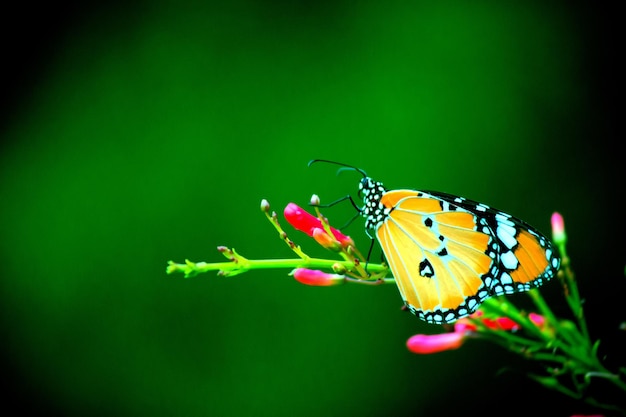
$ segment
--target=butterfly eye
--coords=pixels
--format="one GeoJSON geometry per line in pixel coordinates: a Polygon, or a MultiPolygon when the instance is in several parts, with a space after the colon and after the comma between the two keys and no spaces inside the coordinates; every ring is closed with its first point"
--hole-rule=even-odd
{"type": "Polygon", "coordinates": [[[361,179],[358,186],[358,190],[357,194],[359,198],[362,198],[364,193],[364,189],[366,189],[367,185],[367,178],[362,178],[364,179],[361,179]]]}

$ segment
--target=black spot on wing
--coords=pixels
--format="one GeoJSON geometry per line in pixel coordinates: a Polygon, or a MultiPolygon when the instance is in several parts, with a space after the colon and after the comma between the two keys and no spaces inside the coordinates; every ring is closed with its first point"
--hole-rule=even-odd
{"type": "Polygon", "coordinates": [[[420,275],[425,277],[430,278],[434,276],[434,270],[432,265],[429,261],[429,260],[425,258],[423,259],[422,259],[419,265],[419,269],[420,275]]]}

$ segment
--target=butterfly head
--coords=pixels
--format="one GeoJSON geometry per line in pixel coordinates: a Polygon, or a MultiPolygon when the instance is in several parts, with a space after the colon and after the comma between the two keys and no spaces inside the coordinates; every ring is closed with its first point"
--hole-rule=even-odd
{"type": "Polygon", "coordinates": [[[365,225],[367,229],[376,229],[383,221],[390,211],[390,208],[387,208],[380,202],[383,195],[387,190],[381,182],[375,181],[365,175],[359,184],[359,195],[363,200],[364,204],[360,211],[362,216],[365,217],[366,221],[365,225]]]}
{"type": "Polygon", "coordinates": [[[365,225],[367,229],[375,230],[381,225],[390,212],[392,208],[386,208],[381,202],[382,197],[387,190],[381,182],[375,181],[366,174],[365,171],[354,166],[334,161],[322,159],[314,159],[309,162],[309,166],[315,163],[322,162],[341,166],[338,172],[345,170],[355,171],[363,176],[359,184],[359,197],[363,199],[364,206],[359,208],[359,212],[366,220],[365,225]]]}

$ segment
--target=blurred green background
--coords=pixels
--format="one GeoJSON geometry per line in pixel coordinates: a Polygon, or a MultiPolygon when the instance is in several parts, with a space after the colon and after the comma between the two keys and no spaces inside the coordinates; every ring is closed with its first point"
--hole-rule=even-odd
{"type": "MultiPolygon", "coordinates": [[[[241,0],[223,4],[211,2],[70,3],[30,10],[26,6],[4,16],[14,29],[3,29],[10,53],[5,89],[0,168],[2,281],[0,289],[2,352],[9,403],[18,405],[19,415],[36,409],[46,415],[187,416],[369,416],[452,415],[468,408],[464,415],[500,415],[508,407],[530,413],[544,397],[564,415],[587,410],[581,405],[539,387],[522,375],[525,364],[487,343],[471,342],[458,351],[429,356],[410,355],[404,344],[410,335],[440,331],[399,310],[401,300],[394,286],[315,288],[299,285],[282,270],[253,272],[227,279],[208,274],[189,279],[165,273],[167,260],[222,261],[215,247],[224,244],[253,259],[291,256],[258,208],[263,197],[279,212],[290,201],[305,206],[314,192],[327,202],[356,191],[358,175],[335,175],[335,166],[306,166],[312,158],[326,158],[359,166],[391,188],[431,189],[462,195],[508,211],[549,233],[549,218],[554,209],[564,213],[573,257],[594,335],[603,338],[608,360],[614,360],[624,337],[618,334],[624,263],[623,223],[615,223],[616,194],[623,191],[623,173],[609,158],[617,152],[609,146],[619,137],[612,105],[613,54],[608,10],[585,3],[555,2],[297,2],[241,0]]],[[[337,227],[354,215],[349,203],[324,211],[337,227]]],[[[555,282],[544,289],[556,312],[567,314],[555,282]]],[[[308,237],[292,230],[291,236],[311,254],[326,256],[308,237]]],[[[365,249],[369,243],[359,220],[346,230],[365,249]]]]}

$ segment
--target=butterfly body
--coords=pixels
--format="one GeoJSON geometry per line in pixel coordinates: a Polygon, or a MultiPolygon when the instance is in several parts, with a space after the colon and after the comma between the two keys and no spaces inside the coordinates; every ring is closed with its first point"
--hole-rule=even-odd
{"type": "Polygon", "coordinates": [[[527,291],[543,284],[556,274],[560,261],[549,239],[525,222],[510,215],[481,203],[445,193],[410,190],[388,190],[382,184],[364,175],[359,185],[364,204],[360,211],[365,220],[366,229],[374,233],[381,246],[404,301],[409,310],[421,319],[431,323],[451,323],[476,311],[482,302],[488,297],[527,291]]]}

